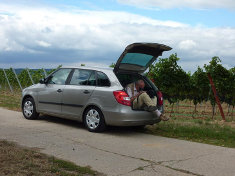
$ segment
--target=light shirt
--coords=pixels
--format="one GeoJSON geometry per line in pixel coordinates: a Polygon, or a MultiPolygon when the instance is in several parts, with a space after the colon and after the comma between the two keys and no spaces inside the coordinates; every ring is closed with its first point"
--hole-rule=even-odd
{"type": "MultiPolygon", "coordinates": [[[[132,95],[132,91],[130,87],[127,87],[127,93],[131,99],[133,96],[132,95]]],[[[138,93],[137,89],[136,88],[135,83],[134,86],[134,95],[135,97],[138,93]]]]}

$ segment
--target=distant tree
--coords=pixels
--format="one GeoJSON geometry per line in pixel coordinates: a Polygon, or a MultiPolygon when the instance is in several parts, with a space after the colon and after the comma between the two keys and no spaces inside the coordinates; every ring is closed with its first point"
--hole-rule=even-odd
{"type": "Polygon", "coordinates": [[[115,63],[113,63],[108,67],[114,68],[115,67],[115,63]]]}
{"type": "Polygon", "coordinates": [[[26,87],[31,85],[31,83],[28,73],[26,69],[25,69],[21,71],[19,75],[18,73],[18,77],[20,82],[22,86],[22,87],[26,87]]]}
{"type": "Polygon", "coordinates": [[[6,69],[5,71],[7,76],[10,83],[13,88],[13,89],[18,87],[18,83],[16,79],[15,75],[13,71],[13,68],[9,68],[11,69],[6,69]]]}
{"type": "Polygon", "coordinates": [[[2,88],[6,86],[6,80],[2,69],[0,69],[0,81],[1,89],[4,89],[2,88]]]}
{"type": "Polygon", "coordinates": [[[235,104],[235,67],[234,67],[229,70],[231,74],[231,76],[229,80],[230,84],[231,83],[230,87],[231,85],[230,93],[229,93],[231,97],[228,99],[230,100],[229,103],[229,107],[232,106],[232,121],[233,119],[233,114],[234,116],[233,112],[235,104]]]}
{"type": "Polygon", "coordinates": [[[207,101],[210,88],[209,86],[209,82],[207,74],[202,68],[198,67],[198,68],[193,74],[190,78],[190,89],[191,89],[189,93],[189,99],[193,100],[193,102],[195,106],[194,112],[196,112],[196,108],[198,103],[202,103],[203,101],[207,101]]]}
{"type": "MultiPolygon", "coordinates": [[[[163,92],[164,98],[166,98],[170,103],[174,105],[174,103],[180,100],[182,100],[186,98],[188,93],[190,89],[190,74],[188,74],[179,66],[177,62],[181,59],[177,57],[177,54],[172,54],[169,58],[159,59],[159,62],[155,63],[155,65],[150,66],[149,74],[148,75],[155,83],[159,89],[163,92]]],[[[173,110],[173,105],[172,108],[173,110]]]]}
{"type": "MultiPolygon", "coordinates": [[[[216,56],[212,58],[212,59],[208,65],[204,65],[204,67],[207,73],[209,73],[213,79],[214,85],[215,83],[216,90],[221,102],[225,102],[228,104],[232,105],[232,100],[234,99],[233,95],[234,85],[234,78],[232,72],[222,66],[221,61],[219,57],[216,56]]],[[[215,104],[216,104],[213,92],[210,89],[209,99],[213,108],[213,113],[212,117],[214,116],[215,112],[215,104]]]]}

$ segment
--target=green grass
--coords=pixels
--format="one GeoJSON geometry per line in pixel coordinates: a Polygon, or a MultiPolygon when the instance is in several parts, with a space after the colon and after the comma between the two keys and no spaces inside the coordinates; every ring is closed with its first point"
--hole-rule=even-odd
{"type": "Polygon", "coordinates": [[[146,127],[144,132],[155,135],[174,138],[187,140],[197,142],[210,144],[227,147],[234,148],[235,148],[235,128],[229,125],[216,122],[215,122],[211,120],[191,119],[174,118],[167,122],[161,122],[152,126],[148,126],[146,127]]]}
{"type": "Polygon", "coordinates": [[[18,92],[16,92],[13,94],[8,91],[1,91],[0,94],[0,106],[8,109],[19,111],[21,110],[20,106],[21,98],[21,94],[18,92]]]}
{"type": "Polygon", "coordinates": [[[78,166],[71,162],[66,161],[58,159],[55,159],[54,157],[50,160],[53,162],[54,168],[53,166],[52,170],[57,171],[61,169],[63,169],[67,171],[74,171],[79,173],[82,174],[96,175],[96,172],[91,170],[90,167],[84,167],[78,166]]]}
{"type": "Polygon", "coordinates": [[[26,175],[49,176],[99,176],[104,175],[90,169],[90,167],[84,167],[78,166],[71,162],[55,158],[41,153],[33,149],[25,148],[14,143],[8,142],[4,140],[0,140],[0,162],[1,164],[0,175],[26,175]]]}

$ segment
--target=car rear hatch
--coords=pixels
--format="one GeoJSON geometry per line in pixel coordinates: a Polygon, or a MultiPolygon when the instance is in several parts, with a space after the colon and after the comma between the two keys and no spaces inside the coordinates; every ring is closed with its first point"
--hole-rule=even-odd
{"type": "Polygon", "coordinates": [[[128,45],[117,61],[116,65],[115,63],[114,71],[116,74],[122,72],[127,72],[142,73],[156,60],[158,56],[161,56],[164,51],[168,51],[172,49],[171,47],[162,44],[154,43],[134,43],[129,45],[128,45]]]}

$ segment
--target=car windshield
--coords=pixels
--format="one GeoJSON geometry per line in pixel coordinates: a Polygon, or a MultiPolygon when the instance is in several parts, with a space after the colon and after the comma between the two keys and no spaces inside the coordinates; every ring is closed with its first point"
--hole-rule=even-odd
{"type": "Polygon", "coordinates": [[[149,55],[141,53],[127,53],[124,57],[121,62],[123,64],[133,64],[141,66],[145,67],[143,66],[145,66],[150,62],[153,57],[152,55],[149,55]]]}

